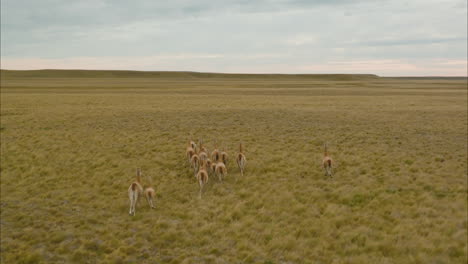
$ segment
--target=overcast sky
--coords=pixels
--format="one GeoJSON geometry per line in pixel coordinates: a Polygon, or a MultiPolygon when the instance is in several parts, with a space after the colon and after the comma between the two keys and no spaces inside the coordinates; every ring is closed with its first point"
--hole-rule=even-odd
{"type": "Polygon", "coordinates": [[[191,1],[177,0],[167,1],[145,0],[86,0],[76,1],[54,0],[1,0],[1,69],[42,69],[46,68],[79,69],[171,70],[182,71],[266,73],[370,73],[386,76],[430,75],[467,76],[467,0],[287,0],[237,0],[211,1],[205,0],[191,1]]]}

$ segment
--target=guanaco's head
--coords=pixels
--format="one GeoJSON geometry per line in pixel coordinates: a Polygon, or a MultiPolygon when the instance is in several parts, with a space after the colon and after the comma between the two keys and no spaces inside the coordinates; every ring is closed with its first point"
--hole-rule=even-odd
{"type": "Polygon", "coordinates": [[[136,174],[137,182],[140,183],[141,183],[141,168],[137,168],[136,174]]]}
{"type": "Polygon", "coordinates": [[[324,156],[328,156],[328,144],[326,143],[324,143],[324,156]]]}
{"type": "Polygon", "coordinates": [[[190,139],[188,146],[195,150],[197,146],[195,142],[191,140],[190,139]]]}

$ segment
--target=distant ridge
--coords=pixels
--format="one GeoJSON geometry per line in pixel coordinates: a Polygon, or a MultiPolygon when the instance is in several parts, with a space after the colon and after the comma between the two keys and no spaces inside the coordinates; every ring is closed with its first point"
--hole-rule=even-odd
{"type": "Polygon", "coordinates": [[[46,69],[42,70],[1,70],[1,77],[4,78],[266,78],[293,79],[297,78],[312,79],[339,80],[351,80],[374,79],[380,78],[376,75],[370,74],[255,74],[233,73],[210,73],[202,72],[180,71],[138,71],[116,70],[67,70],[46,69]]]}
{"type": "Polygon", "coordinates": [[[468,76],[407,76],[403,77],[383,77],[386,78],[396,79],[409,80],[430,80],[428,79],[435,80],[468,80],[468,76]]]}

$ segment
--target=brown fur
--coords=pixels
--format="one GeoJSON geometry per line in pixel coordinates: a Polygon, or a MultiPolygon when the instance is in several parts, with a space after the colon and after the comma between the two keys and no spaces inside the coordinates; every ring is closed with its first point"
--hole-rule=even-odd
{"type": "Polygon", "coordinates": [[[227,177],[227,169],[224,163],[220,162],[216,163],[215,172],[218,177],[219,181],[223,181],[223,179],[226,175],[227,177]]]}
{"type": "Polygon", "coordinates": [[[226,166],[228,161],[228,156],[227,152],[223,152],[225,151],[221,152],[220,157],[221,155],[221,160],[226,166]]]}
{"type": "Polygon", "coordinates": [[[189,141],[189,147],[190,147],[195,150],[196,149],[196,145],[194,141],[189,141]]]}
{"type": "Polygon", "coordinates": [[[211,157],[214,162],[215,162],[219,161],[220,157],[219,151],[216,149],[212,152],[211,157]]]}
{"type": "Polygon", "coordinates": [[[206,152],[200,152],[199,155],[200,161],[202,161],[206,162],[208,158],[208,154],[207,156],[206,152]]]}
{"type": "Polygon", "coordinates": [[[211,158],[214,162],[218,162],[219,161],[220,155],[219,151],[217,147],[217,143],[215,141],[215,148],[211,154],[211,158]]]}
{"type": "Polygon", "coordinates": [[[141,169],[139,168],[137,168],[137,175],[136,179],[137,183],[141,184],[141,169]]]}
{"type": "Polygon", "coordinates": [[[200,187],[199,196],[201,199],[203,188],[208,182],[209,178],[208,174],[206,170],[206,162],[202,162],[202,164],[196,176],[197,179],[200,187]]]}
{"type": "Polygon", "coordinates": [[[156,207],[153,204],[153,199],[155,196],[155,190],[151,187],[147,187],[144,192],[146,198],[150,207],[150,208],[154,209],[156,207]]]}
{"type": "Polygon", "coordinates": [[[136,205],[140,197],[143,193],[143,189],[141,185],[141,172],[140,168],[137,168],[137,172],[136,181],[132,183],[128,189],[128,194],[130,202],[130,209],[129,214],[134,216],[135,214],[136,205]]]}
{"type": "Polygon", "coordinates": [[[201,140],[199,140],[199,153],[203,152],[208,153],[207,149],[203,146],[203,141],[201,140]]]}
{"type": "Polygon", "coordinates": [[[193,148],[189,147],[188,147],[186,151],[186,157],[187,157],[189,164],[190,162],[190,161],[192,157],[195,153],[195,150],[193,148]]]}
{"type": "Polygon", "coordinates": [[[327,148],[327,144],[325,144],[324,149],[324,157],[322,163],[325,170],[325,175],[332,177],[333,177],[333,161],[331,157],[329,156],[327,148]]]}
{"type": "Polygon", "coordinates": [[[185,151],[186,157],[187,158],[189,165],[191,161],[191,157],[196,153],[196,145],[194,141],[189,140],[187,144],[186,153],[185,151]]]}
{"type": "Polygon", "coordinates": [[[243,152],[242,143],[240,143],[239,152],[237,156],[237,157],[236,161],[240,171],[241,176],[243,176],[243,173],[245,168],[246,162],[246,158],[244,154],[241,152],[243,152]]]}
{"type": "Polygon", "coordinates": [[[152,186],[152,181],[150,177],[148,177],[148,184],[144,189],[144,194],[148,203],[150,207],[150,208],[154,209],[155,207],[153,203],[153,199],[155,196],[155,191],[153,187],[152,186]]]}
{"type": "Polygon", "coordinates": [[[207,159],[206,162],[207,171],[210,172],[211,171],[211,167],[213,163],[210,159],[207,159]]]}
{"type": "Polygon", "coordinates": [[[216,165],[217,163],[216,162],[212,162],[211,167],[210,166],[212,174],[214,174],[216,169],[216,165]]]}
{"type": "Polygon", "coordinates": [[[191,159],[191,166],[194,170],[194,172],[195,178],[199,169],[200,161],[199,156],[196,154],[194,154],[191,159]]]}

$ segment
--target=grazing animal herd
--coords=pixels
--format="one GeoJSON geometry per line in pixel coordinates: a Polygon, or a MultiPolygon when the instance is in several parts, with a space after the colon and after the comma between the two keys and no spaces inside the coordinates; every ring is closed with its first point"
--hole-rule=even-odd
{"type": "MultiPolygon", "coordinates": [[[[210,175],[218,178],[219,182],[223,182],[228,173],[227,168],[228,158],[229,156],[224,147],[221,151],[218,149],[217,142],[215,142],[214,149],[209,156],[207,148],[203,144],[203,140],[199,140],[198,146],[194,141],[190,140],[187,145],[185,153],[189,168],[193,169],[194,175],[199,185],[199,197],[201,198],[204,186],[208,183],[210,175]]],[[[151,177],[148,181],[147,185],[142,185],[141,176],[141,169],[137,167],[136,181],[132,182],[128,190],[128,194],[130,202],[130,207],[129,214],[134,216],[136,205],[140,197],[144,195],[146,198],[150,208],[155,209],[153,202],[156,193],[152,185],[151,177]]],[[[327,143],[324,144],[324,157],[322,163],[326,176],[332,177],[333,160],[328,153],[327,143]]],[[[239,153],[235,156],[241,177],[243,176],[246,164],[246,157],[243,151],[242,141],[239,145],[239,153]]]]}
{"type": "MultiPolygon", "coordinates": [[[[196,178],[200,188],[199,193],[200,199],[203,191],[203,187],[208,183],[209,177],[211,175],[216,175],[218,179],[221,183],[228,174],[227,169],[228,155],[224,148],[222,151],[218,150],[217,143],[215,141],[215,146],[210,156],[208,151],[204,145],[202,140],[199,140],[199,144],[198,148],[194,141],[189,141],[186,150],[186,157],[188,161],[190,168],[193,169],[195,178],[196,178]]],[[[245,156],[242,152],[242,143],[240,143],[240,150],[239,157],[243,157],[243,161],[238,163],[241,174],[243,176],[243,171],[246,163],[245,156]]]]}

